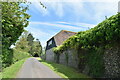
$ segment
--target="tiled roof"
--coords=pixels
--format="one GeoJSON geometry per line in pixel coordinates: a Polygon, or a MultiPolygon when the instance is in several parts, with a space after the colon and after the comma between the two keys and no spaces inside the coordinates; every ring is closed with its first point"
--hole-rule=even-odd
{"type": "Polygon", "coordinates": [[[61,31],[54,36],[53,36],[55,40],[56,46],[58,46],[62,44],[63,42],[63,41],[67,40],[70,36],[72,36],[76,34],[76,32],[67,31],[65,30],[61,30],[61,31]]]}

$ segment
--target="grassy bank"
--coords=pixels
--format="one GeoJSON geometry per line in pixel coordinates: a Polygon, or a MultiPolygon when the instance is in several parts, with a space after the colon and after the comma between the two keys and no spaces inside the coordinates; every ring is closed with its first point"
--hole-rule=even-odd
{"type": "Polygon", "coordinates": [[[13,58],[14,62],[16,62],[25,58],[31,57],[29,53],[15,49],[13,49],[13,58]]]}
{"type": "Polygon", "coordinates": [[[37,58],[39,61],[49,67],[60,76],[63,78],[67,78],[72,79],[77,78],[81,78],[81,79],[82,80],[82,78],[88,78],[90,80],[91,80],[91,78],[85,75],[80,73],[73,68],[60,64],[57,64],[52,62],[48,62],[43,60],[39,58],[37,58]]]}
{"type": "Polygon", "coordinates": [[[2,73],[2,78],[15,78],[17,73],[20,69],[27,58],[26,58],[24,59],[23,59],[13,64],[9,67],[5,68],[2,73]]]}

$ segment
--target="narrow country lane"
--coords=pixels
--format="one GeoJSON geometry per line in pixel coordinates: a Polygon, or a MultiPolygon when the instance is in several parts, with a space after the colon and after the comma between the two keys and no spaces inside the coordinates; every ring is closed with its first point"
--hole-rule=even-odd
{"type": "Polygon", "coordinates": [[[62,78],[59,76],[48,67],[38,61],[37,59],[33,58],[28,58],[25,62],[22,67],[18,73],[16,78],[62,78]]]}

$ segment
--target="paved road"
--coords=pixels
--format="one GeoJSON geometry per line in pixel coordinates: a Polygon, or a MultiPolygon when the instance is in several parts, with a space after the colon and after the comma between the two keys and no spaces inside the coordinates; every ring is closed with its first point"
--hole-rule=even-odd
{"type": "Polygon", "coordinates": [[[48,67],[38,61],[37,59],[33,58],[28,58],[23,65],[20,71],[18,72],[17,77],[18,78],[60,78],[60,76],[59,76],[48,67]]]}

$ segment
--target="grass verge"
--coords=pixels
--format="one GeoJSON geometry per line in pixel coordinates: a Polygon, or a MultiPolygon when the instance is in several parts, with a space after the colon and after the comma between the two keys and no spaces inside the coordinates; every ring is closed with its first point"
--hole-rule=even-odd
{"type": "Polygon", "coordinates": [[[2,78],[10,79],[11,78],[15,78],[17,73],[20,69],[27,58],[23,59],[11,65],[11,66],[4,69],[3,68],[2,74],[2,78]]]}
{"type": "Polygon", "coordinates": [[[57,64],[52,62],[48,62],[39,58],[36,59],[38,60],[45,65],[49,67],[60,76],[63,78],[67,78],[71,80],[71,79],[74,80],[72,79],[77,79],[77,78],[81,80],[86,80],[88,77],[88,80],[93,80],[93,79],[85,75],[80,73],[73,68],[60,64],[57,64]]]}

